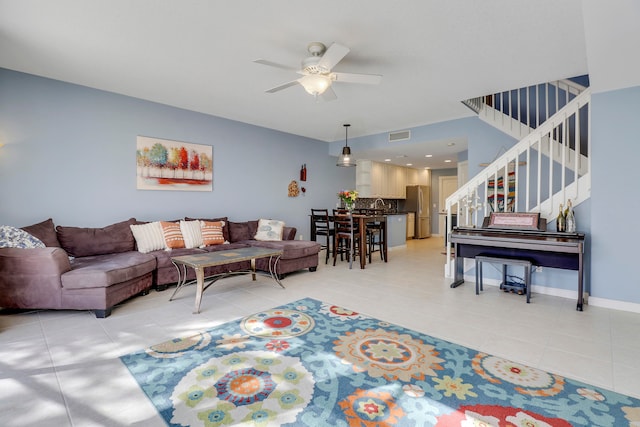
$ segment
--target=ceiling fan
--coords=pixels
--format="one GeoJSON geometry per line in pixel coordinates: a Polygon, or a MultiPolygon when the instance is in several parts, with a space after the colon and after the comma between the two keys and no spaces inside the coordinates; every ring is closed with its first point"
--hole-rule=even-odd
{"type": "Polygon", "coordinates": [[[333,67],[349,53],[350,49],[335,42],[328,48],[321,42],[311,42],[307,48],[311,56],[304,59],[301,64],[301,69],[298,69],[263,59],[258,59],[253,62],[265,65],[292,71],[302,75],[300,78],[267,90],[266,93],[273,93],[298,84],[302,85],[307,92],[315,97],[328,101],[336,99],[336,95],[331,86],[333,82],[368,84],[380,84],[382,75],[332,72],[333,67]]]}

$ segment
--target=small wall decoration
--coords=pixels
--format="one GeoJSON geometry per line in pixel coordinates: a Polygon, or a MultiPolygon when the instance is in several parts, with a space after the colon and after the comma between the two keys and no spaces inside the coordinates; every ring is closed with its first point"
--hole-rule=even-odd
{"type": "Polygon", "coordinates": [[[213,146],[175,141],[142,136],[137,136],[136,160],[137,168],[137,189],[142,190],[204,191],[213,191],[213,146]]]}
{"type": "Polygon", "coordinates": [[[299,195],[299,191],[298,184],[295,180],[293,180],[289,183],[288,188],[288,197],[296,197],[299,195]]]}

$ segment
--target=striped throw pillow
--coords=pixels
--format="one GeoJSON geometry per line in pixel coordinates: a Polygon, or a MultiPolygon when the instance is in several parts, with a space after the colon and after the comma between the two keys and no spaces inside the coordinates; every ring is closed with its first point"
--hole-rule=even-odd
{"type": "Polygon", "coordinates": [[[184,221],[180,221],[180,228],[182,235],[184,239],[184,243],[186,248],[199,248],[204,246],[202,234],[200,221],[196,220],[190,221],[186,221],[182,220],[184,221]]]}
{"type": "Polygon", "coordinates": [[[207,221],[200,221],[201,226],[202,238],[205,246],[216,245],[225,243],[223,233],[224,221],[213,222],[207,221]]]}
{"type": "Polygon", "coordinates": [[[166,247],[163,231],[159,221],[149,223],[136,225],[129,225],[135,239],[138,251],[142,253],[146,253],[167,248],[166,247]]]}
{"type": "Polygon", "coordinates": [[[164,221],[160,221],[167,250],[181,248],[185,248],[185,243],[180,227],[180,223],[168,222],[164,221]]]}

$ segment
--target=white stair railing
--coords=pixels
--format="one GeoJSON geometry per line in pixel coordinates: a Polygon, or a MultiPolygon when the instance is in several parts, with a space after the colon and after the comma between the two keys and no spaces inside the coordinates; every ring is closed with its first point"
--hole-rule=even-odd
{"type": "Polygon", "coordinates": [[[576,96],[583,92],[587,88],[567,79],[492,94],[463,101],[463,103],[477,113],[480,119],[486,122],[519,140],[535,129],[572,100],[576,96]]]}
{"type": "MultiPolygon", "coordinates": [[[[526,212],[539,212],[542,217],[548,220],[555,217],[560,205],[571,199],[574,207],[590,197],[590,157],[591,145],[589,128],[591,91],[584,89],[544,122],[536,125],[535,129],[446,199],[445,206],[447,217],[447,235],[451,230],[452,214],[456,214],[458,226],[479,226],[486,215],[495,210],[526,212]]],[[[448,244],[445,276],[450,277],[452,273],[451,249],[448,244]]]]}

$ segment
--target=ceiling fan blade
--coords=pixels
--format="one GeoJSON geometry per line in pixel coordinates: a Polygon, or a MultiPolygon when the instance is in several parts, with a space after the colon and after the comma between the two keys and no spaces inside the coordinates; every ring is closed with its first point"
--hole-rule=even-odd
{"type": "Polygon", "coordinates": [[[371,84],[373,85],[380,84],[382,77],[381,75],[369,74],[343,73],[337,72],[332,73],[335,82],[357,83],[362,84],[371,84]]]}
{"type": "Polygon", "coordinates": [[[275,87],[267,90],[264,92],[269,93],[274,93],[281,90],[288,88],[297,84],[299,84],[298,80],[294,80],[294,81],[289,82],[275,87]]]}
{"type": "Polygon", "coordinates": [[[335,93],[331,87],[328,87],[320,96],[322,100],[326,102],[329,101],[336,100],[337,98],[336,94],[335,93]]]}
{"type": "Polygon", "coordinates": [[[350,52],[350,49],[342,45],[335,43],[333,43],[327,50],[321,58],[318,64],[318,67],[322,67],[330,70],[341,60],[350,52]]]}
{"type": "Polygon", "coordinates": [[[252,62],[256,63],[273,67],[295,72],[299,71],[298,69],[285,65],[266,60],[262,59],[257,59],[252,62]]]}

